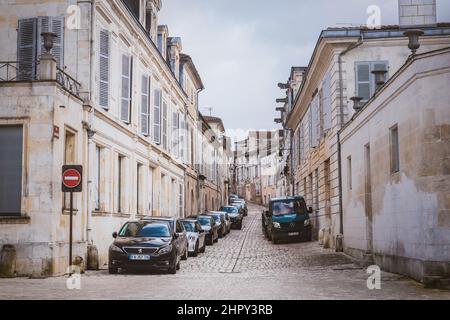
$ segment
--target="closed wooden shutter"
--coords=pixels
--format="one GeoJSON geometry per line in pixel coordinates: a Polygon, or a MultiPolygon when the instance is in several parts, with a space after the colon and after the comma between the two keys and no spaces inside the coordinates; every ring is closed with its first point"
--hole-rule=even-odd
{"type": "Polygon", "coordinates": [[[180,143],[180,132],[179,128],[180,126],[180,122],[179,113],[177,112],[173,112],[172,115],[172,152],[176,159],[177,158],[179,157],[180,143]]]}
{"type": "Polygon", "coordinates": [[[332,125],[332,114],[331,93],[331,78],[330,73],[327,73],[324,80],[322,88],[323,96],[322,94],[323,100],[323,128],[325,132],[331,129],[332,125]]]}
{"type": "Polygon", "coordinates": [[[153,138],[155,143],[157,144],[161,144],[161,101],[162,97],[160,89],[156,89],[155,91],[154,89],[154,98],[153,119],[153,138]]]}
{"type": "Polygon", "coordinates": [[[163,101],[162,108],[162,145],[165,150],[169,149],[168,148],[168,106],[166,101],[163,101]]]}
{"type": "Polygon", "coordinates": [[[149,77],[145,75],[143,75],[141,81],[141,133],[147,136],[149,135],[149,100],[150,84],[149,77]]]}
{"type": "Polygon", "coordinates": [[[130,55],[122,54],[122,71],[121,94],[120,117],[120,119],[126,123],[130,123],[130,119],[131,97],[131,66],[132,64],[130,55]]]}
{"type": "Polygon", "coordinates": [[[36,50],[37,28],[37,19],[33,18],[29,19],[23,19],[19,20],[18,36],[17,49],[18,71],[17,80],[31,80],[35,78],[36,72],[36,50]]]}
{"type": "Polygon", "coordinates": [[[363,98],[363,101],[368,101],[371,96],[371,80],[370,82],[371,77],[370,70],[370,63],[362,62],[358,62],[356,65],[356,86],[357,96],[363,98]]]}
{"type": "Polygon", "coordinates": [[[110,66],[110,34],[108,30],[102,29],[100,32],[99,43],[100,47],[99,54],[99,105],[105,109],[109,109],[109,100],[110,66]]]}

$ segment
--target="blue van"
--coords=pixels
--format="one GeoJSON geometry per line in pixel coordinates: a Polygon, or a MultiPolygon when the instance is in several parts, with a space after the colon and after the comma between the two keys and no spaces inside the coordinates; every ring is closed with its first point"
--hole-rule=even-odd
{"type": "Polygon", "coordinates": [[[268,211],[264,211],[262,215],[262,230],[265,236],[275,244],[283,240],[293,239],[298,240],[311,241],[312,237],[312,228],[310,216],[312,212],[312,208],[308,209],[304,198],[299,196],[294,197],[288,197],[272,199],[270,202],[268,211]]]}

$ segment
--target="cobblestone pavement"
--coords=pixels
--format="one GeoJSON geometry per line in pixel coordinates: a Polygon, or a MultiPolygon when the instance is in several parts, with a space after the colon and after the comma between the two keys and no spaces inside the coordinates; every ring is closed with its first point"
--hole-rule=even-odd
{"type": "Polygon", "coordinates": [[[298,243],[275,245],[264,239],[261,230],[261,207],[249,205],[249,216],[245,219],[243,231],[234,231],[213,247],[208,247],[206,253],[182,263],[181,270],[177,275],[151,274],[109,275],[106,270],[95,272],[88,272],[82,276],[81,290],[67,290],[66,285],[66,278],[32,279],[23,278],[9,279],[0,279],[0,299],[172,299],[235,299],[239,300],[246,299],[258,300],[275,299],[434,299],[450,299],[450,291],[424,289],[420,284],[404,277],[388,273],[382,273],[382,289],[373,291],[367,289],[366,282],[368,275],[345,255],[322,249],[317,243],[298,243]]]}

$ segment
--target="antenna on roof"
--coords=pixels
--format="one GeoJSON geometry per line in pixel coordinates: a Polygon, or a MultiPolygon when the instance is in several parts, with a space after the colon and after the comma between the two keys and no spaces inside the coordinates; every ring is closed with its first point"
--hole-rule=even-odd
{"type": "Polygon", "coordinates": [[[207,107],[209,108],[204,108],[204,109],[209,111],[209,116],[213,116],[212,115],[213,108],[211,107],[207,107]]]}

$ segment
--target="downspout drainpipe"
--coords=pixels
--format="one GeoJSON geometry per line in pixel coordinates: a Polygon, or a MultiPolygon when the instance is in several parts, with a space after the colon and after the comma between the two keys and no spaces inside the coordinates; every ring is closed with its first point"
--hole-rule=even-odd
{"type": "Polygon", "coordinates": [[[362,45],[363,43],[363,38],[362,33],[360,39],[356,43],[352,44],[345,50],[340,53],[338,58],[339,74],[339,81],[340,107],[339,105],[340,111],[340,126],[339,130],[337,134],[338,146],[338,163],[339,185],[339,201],[340,223],[340,233],[343,237],[344,232],[343,217],[343,209],[342,186],[342,177],[341,148],[340,131],[343,127],[345,123],[344,118],[344,97],[342,67],[342,57],[350,51],[362,45]]]}

